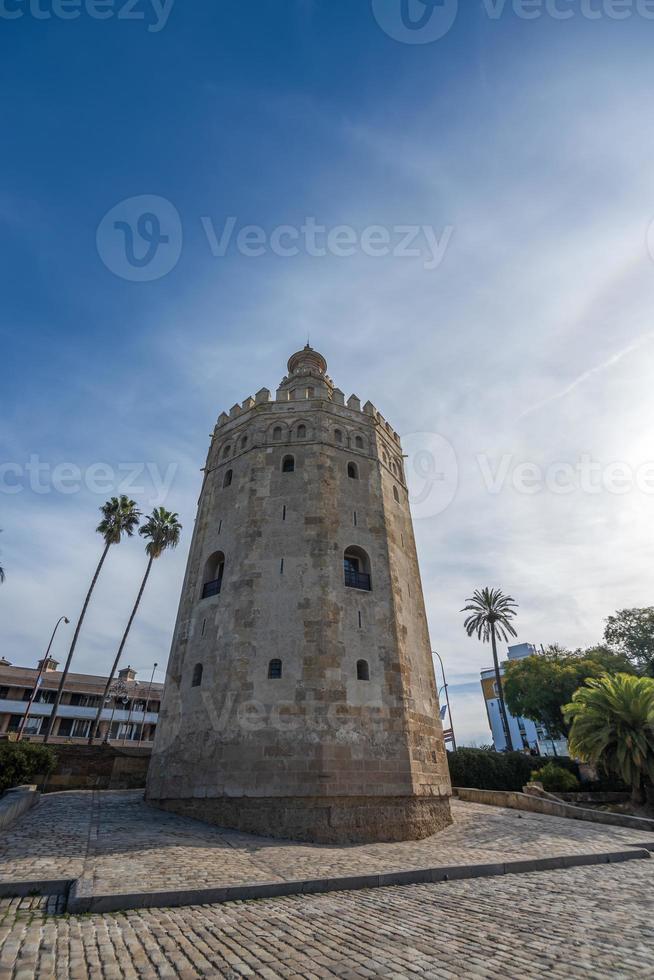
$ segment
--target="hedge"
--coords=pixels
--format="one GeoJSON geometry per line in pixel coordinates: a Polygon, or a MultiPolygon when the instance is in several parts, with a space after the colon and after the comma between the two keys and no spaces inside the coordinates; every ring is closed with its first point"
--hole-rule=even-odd
{"type": "Polygon", "coordinates": [[[46,746],[25,742],[0,741],[0,793],[10,788],[24,784],[34,782],[35,776],[46,775],[54,770],[56,763],[56,756],[53,750],[46,746]]]}
{"type": "Polygon", "coordinates": [[[452,784],[457,787],[519,791],[529,781],[532,770],[543,764],[541,759],[516,752],[500,753],[486,749],[462,748],[448,753],[448,760],[452,784]]]}

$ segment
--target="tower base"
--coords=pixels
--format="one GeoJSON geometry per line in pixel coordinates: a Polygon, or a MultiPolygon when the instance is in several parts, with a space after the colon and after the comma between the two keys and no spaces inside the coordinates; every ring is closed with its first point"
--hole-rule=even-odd
{"type": "Polygon", "coordinates": [[[328,844],[392,842],[422,839],[441,831],[452,822],[448,797],[371,797],[276,797],[270,798],[232,797],[170,799],[147,798],[147,802],[162,809],[212,824],[260,836],[328,844]]]}

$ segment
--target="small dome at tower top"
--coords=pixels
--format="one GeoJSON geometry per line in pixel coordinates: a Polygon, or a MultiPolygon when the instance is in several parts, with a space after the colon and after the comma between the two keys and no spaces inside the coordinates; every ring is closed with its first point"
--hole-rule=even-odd
{"type": "Polygon", "coordinates": [[[288,370],[290,375],[309,370],[321,374],[326,374],[327,367],[327,363],[324,357],[307,344],[302,350],[297,352],[292,355],[288,362],[288,370]]]}

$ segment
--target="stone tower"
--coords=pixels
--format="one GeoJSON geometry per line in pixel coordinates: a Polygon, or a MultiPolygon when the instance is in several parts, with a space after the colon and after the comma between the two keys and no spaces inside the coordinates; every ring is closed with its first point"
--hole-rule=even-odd
{"type": "Polygon", "coordinates": [[[428,632],[399,437],[369,401],[362,407],[354,394],[347,401],[328,376],[325,358],[308,346],[292,356],[274,401],[266,388],[220,416],[211,441],[174,636],[161,715],[148,778],[147,799],[160,807],[247,832],[322,842],[352,842],[415,839],[432,834],[450,822],[450,788],[428,632]]]}

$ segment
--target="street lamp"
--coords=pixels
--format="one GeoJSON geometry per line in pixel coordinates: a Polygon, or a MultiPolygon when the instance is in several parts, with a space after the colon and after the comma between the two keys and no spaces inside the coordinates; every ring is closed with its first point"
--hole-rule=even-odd
{"type": "Polygon", "coordinates": [[[449,700],[448,687],[443,662],[440,654],[436,651],[432,651],[434,655],[438,658],[440,664],[444,682],[442,691],[444,688],[448,715],[449,713],[450,729],[453,737],[451,738],[453,750],[456,751],[456,745],[453,722],[450,704],[449,700]]]}
{"type": "Polygon", "coordinates": [[[30,711],[41,684],[42,676],[46,668],[48,662],[50,650],[56,633],[59,626],[62,621],[69,625],[69,619],[65,616],[61,616],[57,622],[52,633],[44,658],[42,660],[37,677],[17,734],[17,741],[21,740],[28,718],[30,711]]]}

